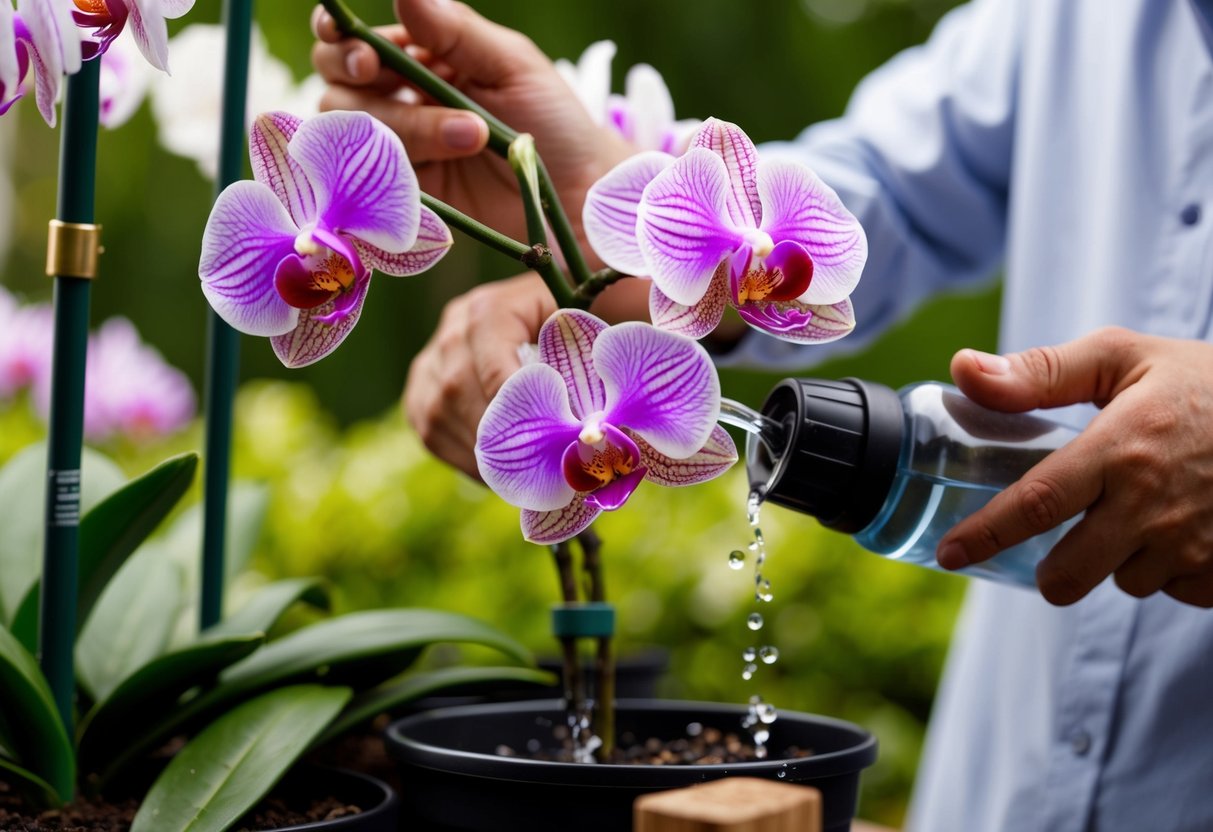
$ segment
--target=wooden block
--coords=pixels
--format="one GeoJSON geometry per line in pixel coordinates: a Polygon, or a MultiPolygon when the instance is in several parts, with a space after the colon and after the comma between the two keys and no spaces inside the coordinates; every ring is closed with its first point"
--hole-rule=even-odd
{"type": "Polygon", "coordinates": [[[713,781],[691,787],[645,795],[634,801],[634,832],[821,832],[821,794],[814,788],[758,778],[733,777],[713,781]]]}

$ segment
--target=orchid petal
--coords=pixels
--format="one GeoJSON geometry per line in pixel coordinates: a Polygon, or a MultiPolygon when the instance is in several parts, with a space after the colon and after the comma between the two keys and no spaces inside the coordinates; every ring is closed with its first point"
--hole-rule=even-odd
{"type": "Polygon", "coordinates": [[[728,225],[725,213],[728,174],[721,159],[709,150],[694,148],[656,176],[645,190],[638,210],[637,237],[651,277],[668,297],[681,304],[692,305],[703,297],[719,264],[742,240],[741,232],[728,225]]]}
{"type": "Polygon", "coordinates": [[[580,424],[571,413],[564,381],[556,370],[543,364],[533,364],[521,368],[508,378],[486,410],[478,426],[475,453],[480,474],[489,487],[510,504],[535,511],[550,511],[568,505],[575,493],[564,477],[561,458],[569,444],[577,440],[580,424]]]}
{"type": "Polygon", "coordinates": [[[204,231],[199,271],[204,295],[220,317],[237,330],[251,335],[272,336],[284,334],[296,326],[299,313],[280,297],[274,287],[274,274],[283,258],[294,254],[293,245],[297,230],[283,206],[266,186],[252,181],[240,181],[227,187],[217,199],[204,231]]]}
{"type": "Polygon", "coordinates": [[[649,150],[631,157],[618,165],[591,187],[587,194],[583,209],[583,224],[589,245],[607,265],[623,273],[635,275],[647,275],[647,267],[637,239],[637,215],[644,189],[663,170],[673,164],[674,156],[649,150]]]}
{"type": "Polygon", "coordinates": [[[269,187],[285,206],[296,225],[302,227],[315,221],[317,213],[316,202],[312,187],[299,164],[288,153],[288,144],[303,120],[286,112],[268,112],[258,116],[251,127],[249,137],[250,157],[254,178],[269,187]]]}
{"type": "Polygon", "coordinates": [[[164,14],[160,6],[161,0],[127,0],[126,5],[129,11],[128,25],[140,51],[151,65],[161,71],[168,72],[168,33],[164,14]]]}
{"type": "Polygon", "coordinates": [[[434,265],[449,251],[454,241],[449,228],[430,208],[421,205],[419,232],[415,243],[409,250],[401,253],[390,253],[357,239],[353,240],[354,246],[367,266],[393,276],[406,276],[421,273],[434,265]]]}
{"type": "Polygon", "coordinates": [[[589,313],[578,310],[563,310],[552,315],[539,331],[539,360],[557,370],[568,388],[571,411],[578,420],[605,409],[605,393],[602,382],[594,368],[592,350],[595,339],[608,325],[589,313]]]}
{"type": "MultiPolygon", "coordinates": [[[[630,476],[640,464],[641,451],[637,443],[628,434],[611,425],[603,423],[598,425],[602,432],[602,441],[592,444],[583,441],[581,436],[569,444],[562,455],[561,466],[566,482],[577,492],[589,492],[603,489],[620,476],[630,476]],[[622,474],[620,468],[626,469],[622,474]]],[[[599,504],[600,509],[613,510],[617,504],[609,508],[605,505],[599,504]]],[[[582,424],[583,433],[587,426],[582,424]]],[[[608,504],[614,498],[607,498],[608,504]]]]}
{"type": "Polygon", "coordinates": [[[4,108],[19,96],[22,77],[20,62],[18,57],[15,30],[15,15],[11,3],[6,0],[0,3],[0,108],[4,108]]]}
{"type": "Polygon", "coordinates": [[[611,64],[616,52],[616,46],[611,40],[602,40],[591,44],[584,50],[575,67],[567,61],[559,62],[562,66],[558,71],[573,90],[579,100],[596,123],[602,125],[607,108],[611,77],[611,64]]]}
{"type": "Polygon", "coordinates": [[[698,303],[688,306],[677,303],[669,298],[653,282],[649,297],[649,308],[652,324],[662,330],[673,332],[698,340],[710,333],[719,325],[729,298],[728,281],[725,275],[725,264],[720,264],[707,292],[698,303]]]}
{"type": "Polygon", "coordinates": [[[554,544],[570,539],[585,529],[597,518],[601,511],[598,507],[588,504],[582,495],[576,495],[568,505],[552,511],[541,511],[523,510],[521,518],[521,524],[524,537],[527,541],[540,544],[554,544]]]}
{"type": "Polygon", "coordinates": [[[641,465],[628,474],[622,476],[594,491],[585,495],[585,501],[587,505],[606,511],[613,511],[623,506],[631,495],[644,479],[646,474],[646,469],[641,465]]]}
{"type": "Polygon", "coordinates": [[[737,125],[714,118],[707,119],[691,141],[690,146],[708,149],[722,159],[728,172],[727,215],[735,226],[746,228],[757,228],[763,215],[759,189],[756,181],[757,151],[752,141],[737,125]]]}
{"type": "Polygon", "coordinates": [[[300,310],[298,324],[292,331],[271,338],[272,347],[283,365],[289,368],[298,368],[317,362],[335,350],[348,336],[358,321],[370,283],[369,278],[357,282],[349,291],[314,309],[300,310]]]}
{"type": "Polygon", "coordinates": [[[764,160],[758,168],[758,185],[764,211],[762,228],[776,241],[791,240],[802,244],[814,261],[813,279],[801,300],[813,304],[828,304],[845,299],[856,286],[867,258],[867,240],[861,225],[842,203],[835,192],[807,167],[787,160],[764,160]]]}
{"type": "Polygon", "coordinates": [[[146,96],[152,77],[152,71],[139,54],[133,39],[119,37],[113,41],[101,56],[99,87],[100,123],[108,129],[115,129],[128,121],[138,109],[146,96]]]}
{"type": "Polygon", "coordinates": [[[642,464],[647,468],[647,478],[660,485],[670,487],[690,485],[707,481],[721,475],[737,462],[739,456],[735,445],[728,432],[718,425],[713,429],[706,443],[698,452],[684,459],[673,459],[658,452],[640,437],[636,437],[641,453],[642,464]]]}
{"type": "Polygon", "coordinates": [[[855,322],[853,307],[848,299],[832,304],[815,305],[798,302],[775,303],[764,301],[737,306],[738,314],[749,324],[781,340],[798,343],[822,343],[837,340],[854,330],[855,322]]]}
{"type": "Polygon", "coordinates": [[[329,227],[391,253],[408,251],[416,241],[420,222],[419,186],[399,136],[367,113],[334,111],[320,114],[301,125],[289,143],[289,153],[300,165],[313,187],[321,220],[329,227]]]}
{"type": "Polygon", "coordinates": [[[80,71],[81,61],[80,31],[71,16],[70,4],[45,0],[18,0],[17,13],[28,28],[27,54],[33,65],[36,101],[39,111],[49,126],[56,126],[55,106],[59,97],[63,74],[80,71]]]}
{"type": "Polygon", "coordinates": [[[660,73],[649,64],[637,64],[630,68],[625,79],[625,94],[633,119],[633,141],[638,147],[650,149],[661,148],[665,133],[674,121],[675,111],[671,95],[660,73]]]}
{"type": "Polygon", "coordinates": [[[595,367],[604,384],[606,395],[605,421],[617,426],[629,428],[663,454],[677,458],[689,457],[705,444],[718,417],[720,388],[717,374],[706,351],[694,340],[641,323],[629,322],[608,328],[598,336],[593,349],[595,367]]]}
{"type": "Polygon", "coordinates": [[[161,14],[167,19],[176,19],[181,17],[193,8],[195,0],[159,0],[161,14]]]}

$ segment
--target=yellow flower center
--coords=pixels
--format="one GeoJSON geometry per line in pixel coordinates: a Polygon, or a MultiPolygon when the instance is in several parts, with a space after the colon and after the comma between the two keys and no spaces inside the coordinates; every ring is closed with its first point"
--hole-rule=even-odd
{"type": "Polygon", "coordinates": [[[582,463],[583,470],[603,486],[608,484],[617,478],[631,473],[636,468],[636,460],[620,448],[613,445],[607,444],[605,448],[596,451],[591,459],[582,463]]]}
{"type": "Polygon", "coordinates": [[[777,269],[768,269],[762,265],[749,270],[739,282],[737,293],[737,304],[765,300],[782,282],[782,273],[777,269]]]}

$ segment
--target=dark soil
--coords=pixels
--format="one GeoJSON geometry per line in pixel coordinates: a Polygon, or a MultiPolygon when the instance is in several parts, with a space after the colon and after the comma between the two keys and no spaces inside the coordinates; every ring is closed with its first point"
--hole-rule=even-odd
{"type": "MultiPolygon", "coordinates": [[[[652,737],[641,740],[628,732],[623,734],[605,762],[618,765],[707,765],[755,761],[765,759],[799,759],[812,755],[812,750],[791,746],[776,754],[761,755],[751,739],[738,733],[726,733],[717,728],[696,726],[694,732],[683,738],[668,740],[652,737]]],[[[568,737],[568,729],[558,725],[553,731],[554,739],[562,745],[554,750],[540,747],[539,741],[533,741],[526,750],[519,751],[505,745],[498,746],[497,753],[502,756],[513,756],[546,761],[573,762],[572,744],[568,737]]]]}
{"type": "MultiPolygon", "coordinates": [[[[42,811],[30,808],[8,783],[0,779],[0,830],[7,832],[127,832],[138,808],[137,800],[110,801],[81,798],[60,809],[42,811]]],[[[242,832],[258,832],[342,817],[359,813],[363,810],[329,797],[316,798],[292,792],[288,785],[276,789],[233,828],[242,832]]]]}

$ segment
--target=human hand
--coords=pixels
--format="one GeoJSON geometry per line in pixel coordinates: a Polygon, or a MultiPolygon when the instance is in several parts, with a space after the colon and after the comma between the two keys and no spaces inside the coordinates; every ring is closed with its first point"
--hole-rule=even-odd
{"type": "Polygon", "coordinates": [[[1043,460],[977,512],[956,525],[941,541],[937,554],[940,565],[952,569],[985,560],[1076,515],[1087,512],[1037,567],[1037,583],[1044,598],[1064,606],[1081,599],[1111,573],[1120,589],[1139,598],[1161,591],[1183,602],[1204,607],[1213,605],[1213,344],[1145,335],[1112,327],[1059,346],[1033,349],[1003,357],[963,349],[952,359],[951,375],[969,398],[991,409],[1015,412],[1091,401],[1103,409],[1081,434],[1043,460]]]}
{"type": "MultiPolygon", "coordinates": [[[[378,27],[379,33],[402,47],[487,110],[506,119],[514,129],[532,134],[575,229],[580,234],[580,208],[589,187],[615,164],[635,151],[613,132],[597,125],[545,55],[523,34],[489,21],[462,3],[451,0],[395,0],[396,13],[402,25],[378,27]]],[[[506,162],[484,150],[488,139],[488,125],[473,113],[439,106],[419,96],[398,74],[382,66],[375,51],[363,41],[341,37],[331,16],[318,7],[312,21],[318,40],[311,52],[314,66],[330,85],[321,102],[321,110],[364,110],[381,120],[400,135],[418,171],[421,189],[514,238],[525,237],[524,216],[519,207],[516,179],[506,162]]]]}

